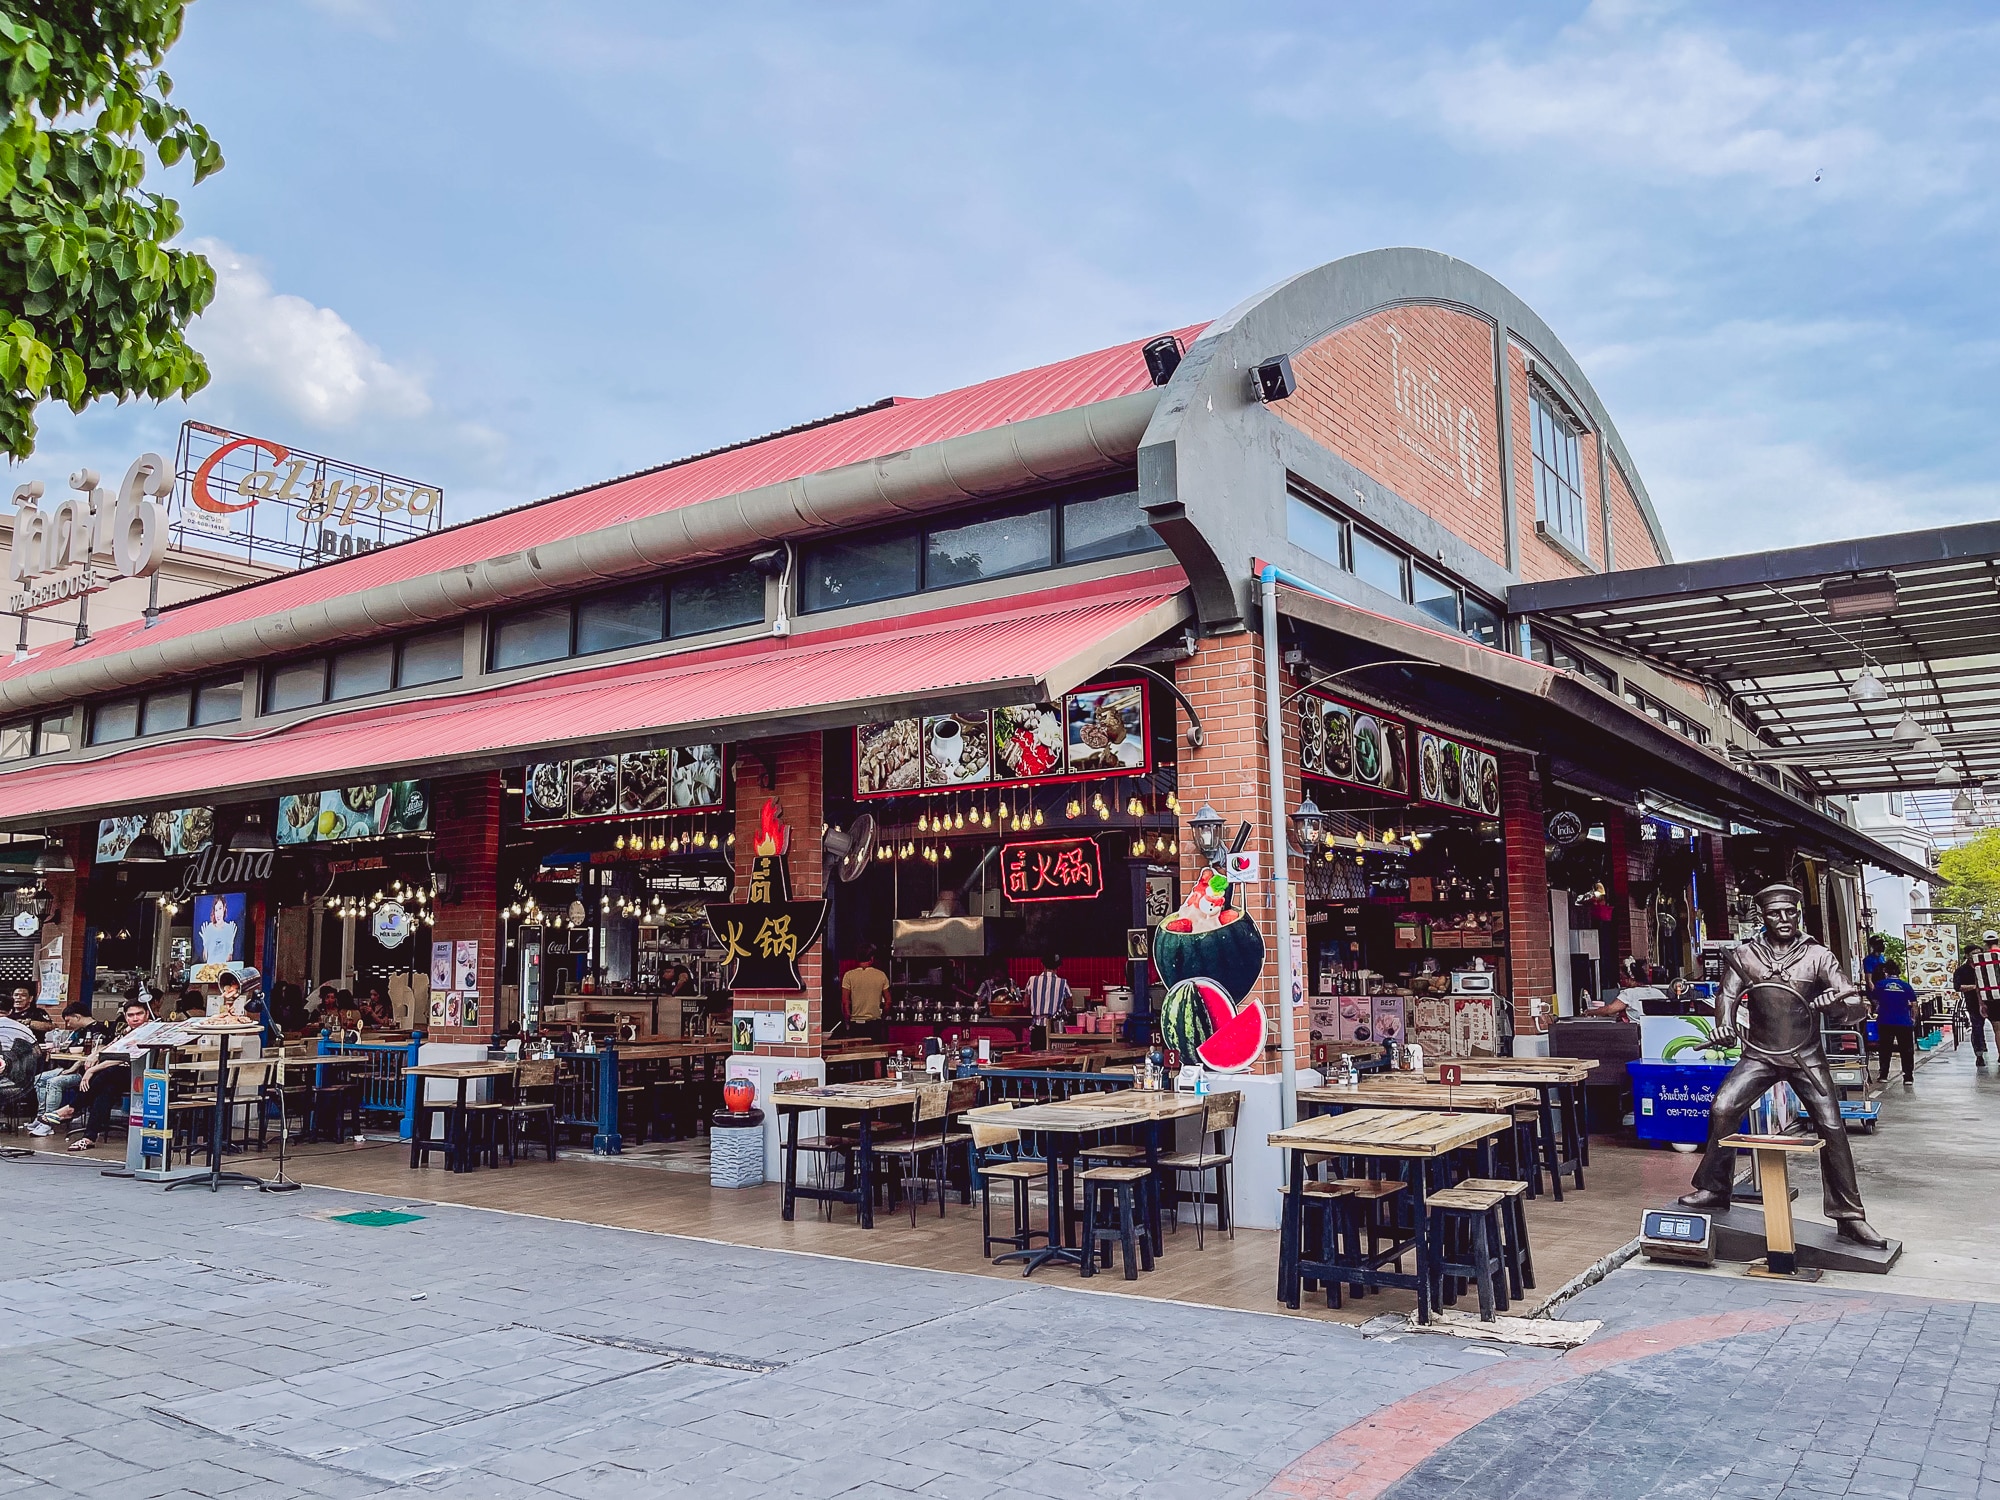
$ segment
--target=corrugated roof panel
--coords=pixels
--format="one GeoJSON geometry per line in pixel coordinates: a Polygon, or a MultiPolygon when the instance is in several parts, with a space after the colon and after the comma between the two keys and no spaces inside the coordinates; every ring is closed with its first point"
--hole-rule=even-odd
{"type": "Polygon", "coordinates": [[[752,724],[759,733],[781,732],[786,717],[872,702],[941,700],[987,684],[1045,679],[1066,668],[1089,674],[1110,663],[1095,658],[1157,609],[1172,613],[1186,582],[1177,568],[786,640],[757,640],[671,658],[612,666],[455,696],[352,711],[285,729],[133,748],[84,764],[26,766],[0,775],[0,821],[46,820],[117,806],[169,806],[246,789],[337,784],[340,777],[396,768],[422,773],[518,753],[522,759],[563,743],[600,743],[716,725],[718,738],[729,739],[731,724],[752,724]]]}
{"type": "MultiPolygon", "coordinates": [[[[83,647],[42,647],[24,664],[0,661],[0,679],[31,675],[49,665],[112,655],[143,638],[150,642],[223,626],[450,569],[650,515],[992,428],[1134,393],[1151,385],[1138,340],[1059,362],[799,431],[467,523],[423,539],[288,575],[260,585],[165,610],[150,633],[137,624],[108,628],[83,647]]],[[[1184,343],[1192,340],[1202,324],[1178,331],[1184,343]]]]}

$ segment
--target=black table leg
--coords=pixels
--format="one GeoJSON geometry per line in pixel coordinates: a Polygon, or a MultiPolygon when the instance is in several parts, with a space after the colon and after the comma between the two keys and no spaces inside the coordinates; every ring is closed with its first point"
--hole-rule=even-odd
{"type": "Polygon", "coordinates": [[[1300,1305],[1300,1276],[1299,1267],[1303,1193],[1305,1178],[1304,1151],[1291,1149],[1286,1152],[1289,1158],[1288,1189],[1281,1211],[1281,1235],[1278,1278],[1279,1303],[1295,1311],[1300,1305]]]}
{"type": "MultiPolygon", "coordinates": [[[[1411,1161],[1410,1179],[1414,1195],[1412,1205],[1418,1276],[1418,1324],[1429,1324],[1434,1303],[1433,1292],[1437,1275],[1436,1267],[1440,1258],[1431,1244],[1427,1198],[1429,1163],[1419,1157],[1411,1161]]],[[[1441,1283],[1434,1288],[1441,1293],[1441,1283]]]]}
{"type": "Polygon", "coordinates": [[[861,1227],[870,1229],[874,1228],[873,1204],[872,1111],[864,1110],[860,1113],[857,1150],[859,1158],[858,1219],[861,1227]]]}
{"type": "Polygon", "coordinates": [[[1557,1143],[1554,1113],[1551,1106],[1549,1085],[1538,1086],[1540,1129],[1547,1168],[1551,1176],[1554,1199],[1559,1203],[1564,1200],[1561,1180],[1561,1160],[1557,1143]]]}
{"type": "Polygon", "coordinates": [[[798,1135],[801,1111],[780,1108],[779,1113],[784,1161],[784,1192],[782,1218],[788,1222],[793,1220],[796,1186],[798,1135]],[[791,1127],[788,1137],[784,1132],[784,1125],[788,1119],[791,1127]]]}
{"type": "Polygon", "coordinates": [[[1150,1120],[1145,1127],[1146,1133],[1145,1144],[1149,1191],[1145,1208],[1147,1228],[1156,1260],[1163,1255],[1159,1146],[1159,1138],[1162,1122],[1150,1120]]]}

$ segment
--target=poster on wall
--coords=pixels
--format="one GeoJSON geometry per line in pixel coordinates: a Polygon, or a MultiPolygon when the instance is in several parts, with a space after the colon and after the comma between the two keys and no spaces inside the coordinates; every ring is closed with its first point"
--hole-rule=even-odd
{"type": "Polygon", "coordinates": [[[1371,791],[1404,797],[1409,794],[1409,731],[1403,723],[1379,712],[1326,695],[1309,692],[1300,696],[1297,709],[1300,744],[1300,769],[1305,775],[1371,791]]]}
{"type": "Polygon", "coordinates": [[[454,944],[450,941],[435,941],[431,944],[430,987],[435,992],[444,992],[454,988],[454,944]]]}
{"type": "Polygon", "coordinates": [[[1903,929],[1905,944],[1904,977],[1919,991],[1951,991],[1959,940],[1957,927],[1952,924],[1907,925],[1903,929]]]}
{"type": "Polygon", "coordinates": [[[454,970],[452,988],[462,991],[475,992],[479,989],[479,940],[458,940],[454,946],[454,970]]]}
{"type": "Polygon", "coordinates": [[[151,833],[167,856],[194,855],[212,842],[215,824],[213,807],[193,807],[100,820],[95,859],[98,864],[122,862],[131,844],[142,832],[151,833]]]}
{"type": "Polygon", "coordinates": [[[1067,695],[1061,701],[1004,706],[988,712],[945,714],[860,725],[856,730],[854,788],[858,797],[888,796],[979,785],[1011,785],[1140,773],[1150,770],[1147,686],[1137,683],[1095,685],[1067,695]]]}
{"type": "Polygon", "coordinates": [[[623,816],[718,811],[724,806],[724,747],[706,743],[674,748],[533,764],[525,769],[523,815],[526,823],[540,824],[593,821],[623,816]]]}
{"type": "Polygon", "coordinates": [[[1417,792],[1423,801],[1461,810],[1496,819],[1501,811],[1498,759],[1489,751],[1421,728],[1417,733],[1417,792]]]}
{"type": "Polygon", "coordinates": [[[333,842],[428,830],[431,821],[427,782],[399,781],[302,792],[279,797],[276,842],[282,846],[333,842]]]}

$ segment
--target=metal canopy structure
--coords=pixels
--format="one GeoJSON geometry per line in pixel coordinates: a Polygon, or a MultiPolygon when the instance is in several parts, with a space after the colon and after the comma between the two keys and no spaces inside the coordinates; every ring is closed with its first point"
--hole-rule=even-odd
{"type": "Polygon", "coordinates": [[[1964,786],[2000,778],[2000,523],[1982,523],[1514,586],[1509,592],[1509,610],[1575,638],[1642,655],[1726,687],[1764,743],[1734,754],[1757,767],[1786,767],[1823,794],[1964,786]]]}

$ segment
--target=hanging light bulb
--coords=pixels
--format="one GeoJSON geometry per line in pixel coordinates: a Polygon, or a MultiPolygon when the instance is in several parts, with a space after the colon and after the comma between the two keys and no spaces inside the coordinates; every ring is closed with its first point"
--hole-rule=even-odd
{"type": "Polygon", "coordinates": [[[1033,825],[1037,827],[1043,826],[1044,822],[1044,815],[1038,807],[1034,812],[1033,819],[1033,825]]]}
{"type": "Polygon", "coordinates": [[[918,831],[928,831],[929,823],[928,812],[920,813],[917,825],[918,831]]]}
{"type": "Polygon", "coordinates": [[[951,848],[948,842],[942,846],[942,857],[947,860],[951,858],[951,848]]]}

